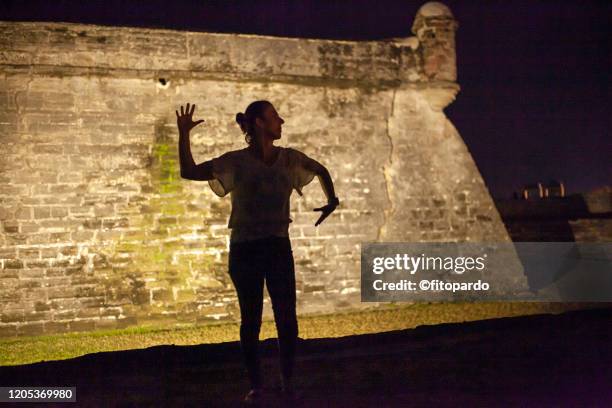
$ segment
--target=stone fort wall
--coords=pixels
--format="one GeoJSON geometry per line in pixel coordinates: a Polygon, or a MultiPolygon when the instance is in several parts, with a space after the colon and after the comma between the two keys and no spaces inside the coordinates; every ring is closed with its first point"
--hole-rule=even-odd
{"type": "MultiPolygon", "coordinates": [[[[506,230],[468,150],[443,110],[457,95],[454,35],[458,25],[445,5],[433,2],[421,6],[412,26],[414,37],[362,42],[287,38],[41,22],[0,22],[0,336],[104,329],[156,322],[204,323],[239,319],[238,301],[227,272],[229,198],[215,197],[206,182],[183,180],[179,175],[175,109],[189,101],[197,105],[195,117],[207,120],[191,133],[192,152],[197,163],[246,144],[233,118],[255,99],[269,99],[286,121],[280,145],[292,146],[319,160],[329,169],[342,204],[320,227],[313,227],[319,214],[311,211],[326,201],[317,179],[305,188],[303,197],[293,194],[290,232],[296,264],[298,314],[328,313],[374,306],[360,301],[360,243],[372,241],[510,241],[506,230]]],[[[263,317],[272,315],[266,294],[263,317]]]]}

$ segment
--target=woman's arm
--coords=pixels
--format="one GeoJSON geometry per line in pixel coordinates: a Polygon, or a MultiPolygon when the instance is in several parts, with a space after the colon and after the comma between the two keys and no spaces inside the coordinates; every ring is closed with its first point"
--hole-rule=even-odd
{"type": "Polygon", "coordinates": [[[181,178],[192,180],[210,180],[214,178],[212,172],[213,168],[212,164],[212,160],[209,160],[196,165],[191,154],[189,136],[189,132],[183,133],[179,132],[179,149],[180,171],[181,178]]]}
{"type": "Polygon", "coordinates": [[[181,177],[190,180],[209,180],[213,178],[212,171],[212,161],[206,161],[197,165],[193,158],[190,147],[189,133],[191,129],[204,121],[204,120],[193,122],[192,117],[195,107],[195,103],[190,111],[188,102],[185,113],[181,104],[181,115],[176,110],[177,124],[179,131],[179,150],[180,172],[181,177]]]}
{"type": "Polygon", "coordinates": [[[317,226],[334,211],[339,204],[339,199],[336,197],[332,179],[328,170],[321,164],[314,160],[308,160],[304,165],[305,168],[313,172],[318,176],[320,183],[329,203],[325,206],[314,209],[313,211],[323,211],[319,219],[314,225],[317,226]]]}
{"type": "Polygon", "coordinates": [[[337,199],[334,188],[333,182],[330,174],[328,170],[324,166],[319,164],[318,172],[316,172],[323,190],[326,196],[329,204],[335,199],[337,199]]]}
{"type": "Polygon", "coordinates": [[[336,198],[335,193],[333,182],[330,174],[326,167],[321,164],[315,160],[309,159],[304,162],[303,165],[306,169],[314,173],[318,176],[320,183],[327,198],[330,203],[334,198],[336,198]]]}

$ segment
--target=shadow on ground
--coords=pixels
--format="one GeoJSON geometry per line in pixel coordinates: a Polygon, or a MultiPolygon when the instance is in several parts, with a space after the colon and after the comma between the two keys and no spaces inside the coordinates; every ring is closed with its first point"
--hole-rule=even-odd
{"type": "MultiPolygon", "coordinates": [[[[612,307],[568,312],[557,315],[547,314],[418,327],[414,329],[330,339],[301,340],[298,346],[300,354],[297,364],[296,385],[304,394],[300,401],[292,402],[289,406],[374,407],[469,406],[612,406],[612,307]]],[[[77,386],[77,403],[69,406],[106,407],[153,406],[168,407],[193,406],[238,406],[247,389],[246,376],[242,365],[239,342],[193,346],[158,346],[145,349],[90,354],[72,359],[0,368],[0,386],[77,386]]],[[[261,350],[269,397],[264,406],[283,406],[273,391],[278,382],[276,339],[261,341],[261,350]]],[[[46,407],[59,405],[45,402],[46,407]]],[[[35,405],[23,403],[19,406],[35,405]]]]}

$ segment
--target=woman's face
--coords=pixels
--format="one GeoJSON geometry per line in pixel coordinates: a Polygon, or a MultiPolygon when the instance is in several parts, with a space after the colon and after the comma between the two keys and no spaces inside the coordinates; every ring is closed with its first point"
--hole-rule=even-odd
{"type": "Polygon", "coordinates": [[[276,110],[273,106],[269,105],[264,112],[264,121],[259,118],[256,120],[263,132],[264,137],[269,137],[274,140],[281,139],[282,125],[284,121],[278,114],[276,110]]]}

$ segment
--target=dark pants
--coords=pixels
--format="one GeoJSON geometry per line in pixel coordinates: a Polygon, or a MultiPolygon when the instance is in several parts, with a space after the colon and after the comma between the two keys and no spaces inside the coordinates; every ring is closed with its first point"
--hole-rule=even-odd
{"type": "Polygon", "coordinates": [[[237,291],[241,314],[240,337],[243,356],[252,388],[262,386],[261,371],[258,350],[259,335],[262,319],[264,277],[271,300],[278,336],[278,343],[282,377],[291,380],[295,356],[298,328],[296,313],[296,286],[293,254],[289,237],[270,237],[243,242],[230,243],[229,264],[229,273],[237,291]]]}

